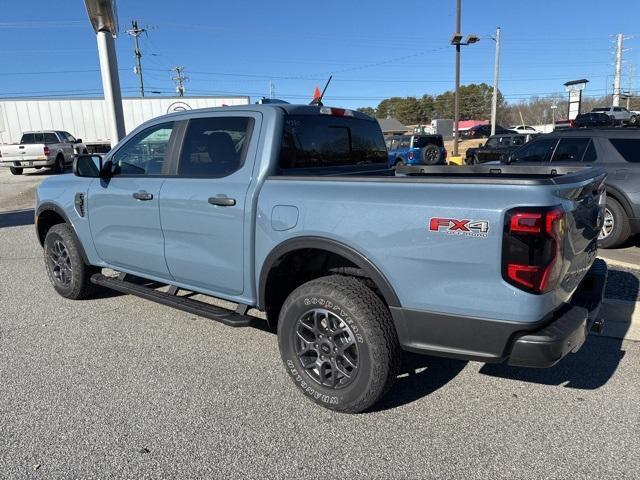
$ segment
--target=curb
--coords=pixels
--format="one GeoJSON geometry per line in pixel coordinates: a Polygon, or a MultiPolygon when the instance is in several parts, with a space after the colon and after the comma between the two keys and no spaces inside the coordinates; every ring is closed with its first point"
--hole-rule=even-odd
{"type": "Polygon", "coordinates": [[[606,257],[599,256],[598,258],[602,259],[603,260],[609,265],[616,266],[632,270],[635,270],[640,271],[640,265],[613,259],[606,257]]]}
{"type": "Polygon", "coordinates": [[[600,336],[608,337],[640,342],[640,302],[609,299],[605,299],[602,304],[600,312],[600,317],[604,318],[605,322],[604,331],[600,336]]]}

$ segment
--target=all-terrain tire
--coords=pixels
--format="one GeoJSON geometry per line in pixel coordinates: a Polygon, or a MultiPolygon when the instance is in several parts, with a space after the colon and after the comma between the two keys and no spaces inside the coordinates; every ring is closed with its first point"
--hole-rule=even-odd
{"type": "Polygon", "coordinates": [[[85,264],[82,256],[79,242],[70,226],[65,223],[53,225],[47,233],[44,244],[44,251],[45,269],[54,288],[62,297],[75,300],[83,299],[93,294],[97,287],[89,281],[92,274],[99,272],[99,268],[85,264]],[[62,280],[60,270],[60,264],[64,265],[67,281],[62,280]]]}
{"type": "Polygon", "coordinates": [[[10,172],[14,175],[22,175],[23,171],[23,169],[24,168],[11,166],[10,168],[10,172]]]}
{"type": "Polygon", "coordinates": [[[613,224],[609,234],[604,237],[600,236],[599,239],[599,247],[607,249],[616,247],[622,244],[628,239],[631,234],[631,230],[628,217],[619,202],[612,198],[608,197],[606,201],[605,218],[605,222],[607,222],[608,218],[612,220],[613,224]]]}
{"type": "MultiPolygon", "coordinates": [[[[332,410],[348,413],[359,413],[371,407],[385,395],[394,383],[399,371],[401,360],[401,351],[390,311],[380,298],[358,278],[334,275],[316,279],[306,283],[294,290],[285,301],[280,313],[278,327],[278,339],[281,356],[287,371],[297,388],[315,403],[332,410]],[[326,386],[313,377],[314,369],[305,368],[299,346],[309,343],[300,337],[302,319],[308,318],[309,312],[325,312],[326,318],[333,314],[333,322],[338,317],[337,325],[349,330],[350,339],[357,349],[357,371],[353,371],[344,385],[326,386]]],[[[316,352],[309,355],[319,361],[322,354],[329,352],[329,356],[323,357],[331,368],[339,362],[340,353],[332,354],[338,349],[324,348],[326,344],[315,343],[316,352]]],[[[323,330],[319,321],[321,331],[331,332],[324,338],[320,335],[312,335],[310,345],[313,349],[313,342],[327,342],[329,337],[337,339],[338,335],[333,336],[336,329],[323,330]]],[[[341,371],[331,370],[339,375],[341,371]]]]}

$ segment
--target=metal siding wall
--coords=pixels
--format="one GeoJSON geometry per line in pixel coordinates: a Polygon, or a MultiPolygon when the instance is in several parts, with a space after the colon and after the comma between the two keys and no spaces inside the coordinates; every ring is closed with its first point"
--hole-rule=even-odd
{"type": "MultiPolygon", "coordinates": [[[[107,116],[103,99],[53,99],[51,100],[8,100],[0,101],[0,130],[4,122],[4,131],[0,131],[0,142],[5,143],[18,143],[24,131],[39,130],[65,130],[86,142],[107,142],[109,138],[107,127],[107,116]]],[[[126,132],[129,132],[145,121],[166,114],[170,106],[177,102],[184,102],[193,109],[197,108],[218,107],[223,105],[240,105],[249,103],[248,97],[231,98],[211,97],[176,97],[174,98],[124,98],[123,105],[126,132]]]]}

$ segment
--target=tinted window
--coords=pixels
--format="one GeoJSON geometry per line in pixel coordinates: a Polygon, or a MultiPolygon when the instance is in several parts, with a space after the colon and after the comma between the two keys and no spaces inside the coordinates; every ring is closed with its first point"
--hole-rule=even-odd
{"type": "Polygon", "coordinates": [[[288,115],[285,119],[281,151],[280,164],[282,169],[298,168],[331,167],[373,163],[387,163],[387,154],[383,136],[377,123],[373,121],[346,117],[340,117],[317,115],[288,115]]]}
{"type": "Polygon", "coordinates": [[[398,140],[398,148],[402,149],[406,149],[410,148],[411,141],[410,137],[403,137],[398,140]]]}
{"type": "Polygon", "coordinates": [[[544,139],[538,139],[531,142],[520,148],[514,152],[514,162],[541,162],[548,161],[550,157],[553,148],[557,142],[557,139],[553,138],[546,138],[544,139]]]}
{"type": "Polygon", "coordinates": [[[180,162],[178,170],[179,175],[188,176],[221,177],[226,176],[238,170],[244,162],[253,120],[248,117],[213,117],[194,119],[190,120],[180,156],[180,162]]]}
{"type": "Polygon", "coordinates": [[[112,170],[114,175],[161,175],[163,164],[165,164],[169,142],[173,129],[173,121],[146,129],[139,133],[129,140],[120,148],[115,153],[111,158],[113,165],[112,170]]]}
{"type": "Polygon", "coordinates": [[[590,138],[562,138],[555,150],[552,160],[554,162],[580,162],[586,149],[590,142],[590,138]]]}
{"type": "Polygon", "coordinates": [[[593,107],[592,112],[608,112],[609,110],[609,108],[594,108],[593,107]]]}
{"type": "Polygon", "coordinates": [[[439,147],[443,147],[443,142],[442,137],[436,136],[431,137],[414,137],[414,147],[419,148],[423,148],[429,145],[435,145],[439,147]]]}
{"type": "Polygon", "coordinates": [[[42,133],[27,133],[22,136],[20,143],[23,144],[31,144],[44,143],[44,134],[42,133]]]}
{"type": "Polygon", "coordinates": [[[52,133],[45,133],[44,136],[44,143],[48,144],[52,144],[59,143],[59,140],[56,134],[52,133]]]}
{"type": "Polygon", "coordinates": [[[593,142],[590,142],[584,155],[582,161],[585,162],[592,162],[596,160],[597,159],[597,155],[593,142]]]}
{"type": "Polygon", "coordinates": [[[71,143],[74,143],[76,139],[69,133],[67,132],[61,131],[63,132],[58,132],[61,136],[62,138],[71,143]]]}
{"type": "Polygon", "coordinates": [[[525,137],[523,136],[516,136],[512,138],[512,145],[515,146],[523,145],[525,142],[526,144],[525,137]]]}
{"type": "Polygon", "coordinates": [[[640,163],[640,139],[620,138],[610,138],[609,140],[619,153],[627,162],[640,163]]]}

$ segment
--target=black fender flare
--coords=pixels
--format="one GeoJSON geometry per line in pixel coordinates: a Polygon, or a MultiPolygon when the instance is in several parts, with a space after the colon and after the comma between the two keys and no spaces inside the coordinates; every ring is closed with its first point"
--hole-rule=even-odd
{"type": "Polygon", "coordinates": [[[260,273],[258,291],[258,307],[264,310],[266,303],[266,285],[269,274],[278,260],[288,253],[296,250],[307,249],[315,249],[324,250],[342,256],[357,266],[376,284],[389,307],[401,307],[400,302],[391,284],[377,266],[368,258],[353,248],[341,242],[328,238],[312,236],[302,236],[286,240],[272,249],[265,259],[260,273]]]}
{"type": "Polygon", "coordinates": [[[77,241],[81,256],[86,265],[90,265],[83,245],[75,231],[75,227],[64,210],[57,204],[50,202],[45,202],[38,206],[35,215],[35,224],[36,234],[41,245],[44,246],[44,239],[41,238],[39,232],[39,216],[46,211],[52,211],[59,215],[63,219],[65,223],[69,225],[77,241]]]}

